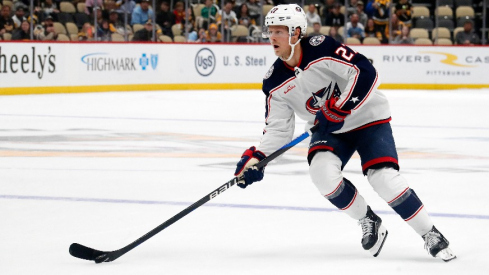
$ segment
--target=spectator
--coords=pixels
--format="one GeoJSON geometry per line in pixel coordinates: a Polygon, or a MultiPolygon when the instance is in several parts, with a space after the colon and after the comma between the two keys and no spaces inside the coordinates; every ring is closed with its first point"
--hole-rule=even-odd
{"type": "Polygon", "coordinates": [[[344,43],[344,41],[343,36],[338,33],[338,31],[337,27],[331,27],[329,31],[329,36],[333,38],[340,43],[344,43]]]}
{"type": "Polygon", "coordinates": [[[347,8],[346,9],[347,16],[350,17],[351,15],[352,14],[357,13],[358,0],[350,0],[350,2],[347,8]]]}
{"type": "MultiPolygon", "coordinates": [[[[248,0],[247,3],[249,10],[250,17],[256,20],[259,18],[262,12],[262,8],[258,1],[256,0],[248,0]]],[[[266,16],[265,14],[264,16],[266,16]]]]}
{"type": "Polygon", "coordinates": [[[111,41],[111,36],[113,32],[110,30],[110,26],[108,20],[104,19],[103,19],[97,28],[97,37],[98,41],[111,41]]]}
{"type": "MultiPolygon", "coordinates": [[[[146,23],[144,24],[144,28],[140,30],[139,30],[134,34],[133,41],[153,41],[153,23],[151,19],[148,19],[146,23]]],[[[158,30],[156,32],[155,30],[156,37],[162,31],[158,30]]]]}
{"type": "Polygon", "coordinates": [[[363,1],[358,1],[357,4],[357,8],[356,13],[358,14],[359,18],[359,23],[360,23],[364,26],[366,26],[368,20],[368,16],[367,15],[364,11],[364,5],[363,1]]]}
{"type": "Polygon", "coordinates": [[[399,0],[398,4],[396,4],[395,9],[395,13],[396,15],[403,24],[409,26],[407,27],[411,27],[412,23],[411,19],[413,7],[412,7],[411,3],[408,2],[408,0],[399,0]]]}
{"type": "Polygon", "coordinates": [[[347,37],[353,37],[359,39],[361,42],[365,36],[364,30],[364,26],[360,23],[359,22],[359,18],[358,14],[354,13],[355,14],[352,14],[350,18],[351,18],[350,22],[348,22],[346,26],[347,32],[347,37]]]}
{"type": "Polygon", "coordinates": [[[117,33],[123,35],[125,34],[124,29],[126,29],[126,33],[128,34],[132,34],[132,32],[131,28],[127,27],[127,28],[124,27],[124,23],[119,19],[119,14],[116,9],[112,9],[109,13],[109,27],[112,33],[117,33]]]}
{"type": "Polygon", "coordinates": [[[471,20],[466,20],[468,21],[465,21],[463,26],[464,30],[457,33],[455,40],[456,44],[463,45],[470,45],[481,44],[480,39],[478,35],[473,31],[473,24],[471,20]]]}
{"type": "Polygon", "coordinates": [[[384,44],[388,42],[384,32],[378,30],[376,27],[372,18],[369,18],[365,27],[365,37],[375,37],[384,44]]]}
{"type": "Polygon", "coordinates": [[[17,29],[15,29],[12,35],[12,40],[29,40],[31,39],[30,34],[30,25],[28,21],[26,20],[25,20],[21,23],[21,27],[17,29]]]}
{"type": "Polygon", "coordinates": [[[385,30],[387,25],[390,23],[388,23],[389,17],[388,9],[390,2],[390,0],[375,0],[372,4],[373,11],[373,15],[372,17],[377,28],[382,29],[380,30],[385,30]]]}
{"type": "Polygon", "coordinates": [[[205,40],[207,42],[221,42],[222,40],[222,36],[218,29],[217,25],[215,23],[211,23],[213,24],[210,24],[208,31],[206,31],[206,35],[205,40]]]}
{"type": "Polygon", "coordinates": [[[41,3],[42,13],[44,17],[41,18],[44,18],[48,16],[52,16],[54,18],[52,19],[57,19],[57,14],[60,12],[58,8],[56,3],[51,0],[45,0],[45,1],[41,3]]]}
{"type": "Polygon", "coordinates": [[[212,23],[216,22],[215,19],[217,13],[217,9],[215,5],[214,7],[212,0],[207,0],[205,2],[205,6],[202,8],[201,12],[201,16],[204,20],[205,24],[212,23]]]}
{"type": "Polygon", "coordinates": [[[396,37],[393,42],[395,44],[414,44],[414,40],[413,39],[410,35],[410,30],[408,26],[405,25],[402,27],[401,34],[396,37]]]}
{"type": "MultiPolygon", "coordinates": [[[[128,16],[128,22],[131,22],[131,18],[132,14],[133,11],[136,6],[136,3],[132,0],[119,0],[116,2],[116,6],[120,7],[116,10],[122,15],[125,16],[126,13],[128,16]]],[[[123,18],[125,17],[120,17],[123,18]]]]}
{"type": "Polygon", "coordinates": [[[153,18],[153,11],[149,6],[149,0],[142,0],[142,1],[139,6],[136,6],[133,10],[131,18],[131,25],[138,24],[145,24],[149,19],[153,18]]]}
{"type": "MultiPolygon", "coordinates": [[[[389,24],[388,24],[384,26],[380,26],[376,25],[376,28],[380,30],[382,30],[383,27],[385,31],[385,35],[386,37],[388,41],[390,36],[391,38],[391,33],[392,33],[392,37],[391,40],[394,40],[397,36],[401,34],[401,30],[403,25],[401,21],[398,19],[396,14],[392,14],[391,19],[392,32],[391,32],[389,28],[389,24]]],[[[374,21],[375,23],[375,18],[374,21]]]]}
{"type": "Polygon", "coordinates": [[[332,9],[331,11],[332,12],[328,14],[326,20],[326,26],[332,26],[339,27],[344,26],[344,16],[341,12],[340,14],[340,6],[339,4],[335,4],[332,9]]]}
{"type": "Polygon", "coordinates": [[[198,39],[194,42],[198,42],[205,43],[206,41],[206,30],[204,28],[200,28],[198,34],[198,39]]]}
{"type": "Polygon", "coordinates": [[[239,24],[249,28],[252,26],[256,26],[256,22],[255,19],[251,18],[250,14],[249,13],[249,9],[246,3],[244,3],[240,6],[239,10],[238,19],[239,24]]]}
{"type": "Polygon", "coordinates": [[[373,15],[375,10],[373,6],[373,2],[374,4],[375,0],[368,0],[366,5],[365,8],[365,12],[369,18],[373,18],[373,15]]]}
{"type": "Polygon", "coordinates": [[[163,1],[160,6],[160,10],[161,11],[156,14],[156,22],[162,29],[162,33],[173,38],[173,34],[171,29],[174,24],[175,24],[174,15],[171,11],[170,13],[170,8],[168,2],[164,1],[163,1]]]}
{"type": "Polygon", "coordinates": [[[3,33],[8,33],[12,34],[13,29],[15,24],[10,15],[11,11],[11,7],[7,5],[3,5],[0,14],[0,34],[3,38],[3,33]]]}
{"type": "Polygon", "coordinates": [[[186,11],[186,13],[182,21],[182,25],[183,24],[188,20],[188,23],[195,27],[195,16],[193,10],[194,9],[190,6],[189,6],[186,11]]]}
{"type": "Polygon", "coordinates": [[[24,17],[25,13],[24,6],[18,6],[15,13],[12,17],[12,19],[14,23],[14,28],[20,28],[21,24],[26,18],[24,17]]]}
{"type": "Polygon", "coordinates": [[[320,21],[316,21],[312,23],[313,31],[312,33],[308,34],[307,35],[311,37],[314,36],[322,35],[324,34],[320,33],[321,26],[320,21]]]}
{"type": "Polygon", "coordinates": [[[95,7],[95,5],[98,9],[102,9],[103,5],[103,0],[85,0],[85,13],[90,16],[94,15],[93,14],[93,11],[95,7]]]}
{"type": "Polygon", "coordinates": [[[185,18],[184,2],[179,1],[177,2],[176,3],[173,12],[176,24],[182,24],[182,23],[185,18]]]}
{"type": "Polygon", "coordinates": [[[50,16],[49,16],[45,18],[43,29],[38,33],[38,39],[42,41],[55,41],[58,35],[55,30],[54,27],[54,22],[52,17],[50,16]]]}
{"type": "Polygon", "coordinates": [[[308,9],[308,10],[306,13],[306,18],[308,26],[314,26],[312,25],[316,22],[319,22],[321,25],[321,19],[317,12],[316,7],[314,4],[309,4],[308,9]]]}
{"type": "Polygon", "coordinates": [[[237,18],[236,13],[232,10],[233,8],[232,4],[229,0],[228,2],[226,2],[222,10],[218,11],[217,16],[217,22],[219,26],[219,28],[222,24],[224,28],[224,37],[225,41],[230,41],[231,32],[231,28],[236,25],[238,21],[237,18]]]}
{"type": "Polygon", "coordinates": [[[326,21],[328,20],[328,15],[332,13],[332,10],[335,5],[338,4],[337,1],[338,0],[326,0],[325,3],[324,8],[323,6],[322,17],[323,15],[325,19],[324,22],[326,25],[326,21]]]}
{"type": "Polygon", "coordinates": [[[185,24],[187,29],[188,36],[187,37],[187,41],[189,42],[193,42],[197,41],[198,37],[198,33],[197,32],[194,28],[194,24],[190,23],[185,24]]]}
{"type": "Polygon", "coordinates": [[[81,30],[78,34],[78,40],[81,41],[92,41],[94,37],[94,30],[93,26],[89,23],[88,22],[84,24],[81,30]]]}
{"type": "Polygon", "coordinates": [[[18,7],[23,7],[25,12],[26,9],[27,11],[30,4],[30,0],[13,0],[13,10],[17,10],[18,7]]]}

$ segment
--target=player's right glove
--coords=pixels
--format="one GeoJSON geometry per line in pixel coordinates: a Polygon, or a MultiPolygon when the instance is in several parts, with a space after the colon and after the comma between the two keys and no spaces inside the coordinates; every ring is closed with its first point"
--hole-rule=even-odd
{"type": "Polygon", "coordinates": [[[342,127],[344,123],[344,118],[352,112],[350,111],[345,111],[335,106],[336,101],[337,103],[337,98],[333,97],[328,100],[325,103],[316,113],[316,117],[315,124],[319,122],[319,126],[320,130],[327,133],[331,133],[338,130],[342,127]]]}
{"type": "Polygon", "coordinates": [[[237,183],[238,186],[242,188],[246,188],[246,186],[250,185],[254,182],[261,181],[264,176],[264,167],[258,169],[253,166],[266,157],[263,153],[259,151],[253,146],[244,152],[242,156],[241,155],[241,160],[237,163],[237,167],[234,175],[241,179],[237,183]]]}

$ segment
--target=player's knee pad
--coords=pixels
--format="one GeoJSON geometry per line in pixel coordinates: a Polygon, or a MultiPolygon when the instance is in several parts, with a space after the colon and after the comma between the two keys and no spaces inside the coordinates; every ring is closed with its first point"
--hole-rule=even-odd
{"type": "Polygon", "coordinates": [[[367,174],[370,183],[374,189],[404,220],[408,221],[414,217],[423,208],[423,204],[414,191],[407,186],[407,181],[402,177],[398,171],[392,168],[383,168],[374,170],[370,169],[367,174]]]}
{"type": "Polygon", "coordinates": [[[326,151],[316,153],[311,161],[309,169],[310,175],[313,182],[316,186],[322,195],[324,196],[334,191],[339,185],[343,178],[341,171],[341,167],[342,163],[340,159],[335,155],[332,152],[326,151]]]}
{"type": "MultiPolygon", "coordinates": [[[[349,209],[357,197],[358,193],[354,185],[348,180],[342,176],[341,170],[342,162],[336,155],[328,151],[320,151],[315,154],[310,164],[310,176],[321,194],[340,210],[344,210],[349,209]]],[[[357,215],[356,210],[348,215],[357,215]]],[[[363,204],[359,204],[366,208],[366,205],[362,198],[363,204]]],[[[363,212],[360,216],[364,215],[363,212]]]]}
{"type": "Polygon", "coordinates": [[[367,173],[368,180],[373,188],[379,195],[382,198],[387,202],[391,201],[393,199],[403,192],[407,188],[409,188],[406,180],[402,177],[398,171],[392,168],[381,168],[379,169],[369,169],[367,173]]]}

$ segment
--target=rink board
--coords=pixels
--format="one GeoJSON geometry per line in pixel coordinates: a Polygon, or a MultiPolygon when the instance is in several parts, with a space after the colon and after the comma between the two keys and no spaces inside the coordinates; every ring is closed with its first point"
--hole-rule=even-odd
{"type": "MultiPolygon", "coordinates": [[[[276,59],[269,45],[265,44],[187,44],[117,43],[17,43],[3,43],[0,47],[0,79],[2,83],[0,95],[20,94],[96,92],[113,91],[186,90],[232,89],[261,89],[261,80],[276,59]]],[[[382,83],[380,87],[386,89],[439,89],[480,88],[489,87],[489,81],[484,73],[489,69],[489,57],[486,47],[428,46],[358,46],[354,45],[353,49],[367,56],[378,70],[382,83]]]]}

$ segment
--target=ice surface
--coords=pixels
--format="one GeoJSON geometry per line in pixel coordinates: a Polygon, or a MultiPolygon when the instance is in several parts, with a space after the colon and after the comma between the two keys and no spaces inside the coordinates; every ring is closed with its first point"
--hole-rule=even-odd
{"type": "MultiPolygon", "coordinates": [[[[422,239],[396,215],[372,189],[361,173],[359,160],[356,155],[345,168],[344,174],[354,183],[375,211],[379,213],[390,233],[379,258],[374,258],[360,247],[361,230],[354,220],[339,212],[320,195],[309,179],[306,159],[307,142],[302,143],[268,166],[264,180],[244,190],[234,187],[112,263],[96,264],[74,258],[68,254],[69,244],[76,242],[101,250],[115,250],[130,243],[232,178],[234,167],[244,149],[259,142],[263,126],[264,98],[259,90],[234,91],[191,91],[5,96],[0,98],[0,274],[311,274],[485,274],[489,268],[486,253],[489,242],[489,202],[487,198],[489,171],[489,90],[425,91],[384,91],[390,100],[393,116],[392,124],[400,158],[401,171],[422,200],[437,226],[449,240],[458,258],[448,264],[433,258],[424,250],[422,239]]],[[[298,121],[296,135],[303,133],[304,123],[298,121]]]]}

